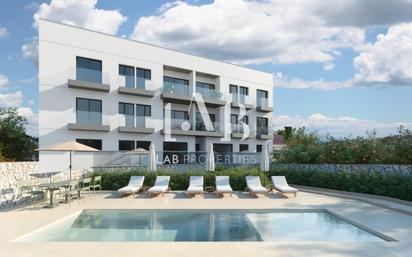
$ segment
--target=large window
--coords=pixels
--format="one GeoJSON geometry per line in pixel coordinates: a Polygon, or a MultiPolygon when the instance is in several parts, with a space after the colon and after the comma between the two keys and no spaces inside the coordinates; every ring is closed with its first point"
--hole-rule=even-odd
{"type": "Polygon", "coordinates": [[[76,139],[76,142],[83,144],[96,149],[98,150],[102,150],[102,140],[98,139],[76,139]]]}
{"type": "MultiPolygon", "coordinates": [[[[201,131],[206,131],[206,128],[205,123],[200,112],[197,112],[196,115],[196,130],[201,131]]],[[[212,124],[214,130],[218,129],[216,127],[215,118],[215,114],[209,114],[209,117],[212,123],[212,124]]]]}
{"type": "Polygon", "coordinates": [[[256,146],[256,152],[262,152],[262,145],[258,144],[256,146]]]}
{"type": "Polygon", "coordinates": [[[137,149],[141,148],[146,150],[148,151],[150,147],[150,143],[152,142],[148,141],[136,141],[136,149],[137,149]]]}
{"type": "Polygon", "coordinates": [[[189,81],[184,79],[174,78],[172,77],[164,76],[163,81],[164,79],[164,88],[165,92],[172,94],[187,96],[189,96],[189,81]]]}
{"type": "Polygon", "coordinates": [[[257,90],[257,106],[268,106],[268,92],[263,90],[257,90]]]}
{"type": "Polygon", "coordinates": [[[134,104],[130,103],[119,103],[119,114],[123,114],[125,117],[125,122],[124,126],[129,127],[134,127],[134,104]]]}
{"type": "Polygon", "coordinates": [[[232,95],[232,102],[237,103],[238,101],[238,86],[236,85],[229,85],[229,91],[232,95]]]}
{"type": "Polygon", "coordinates": [[[249,145],[247,144],[240,144],[239,147],[239,151],[241,152],[245,152],[246,150],[246,153],[249,149],[249,145]]]}
{"type": "Polygon", "coordinates": [[[234,114],[231,114],[230,118],[231,124],[238,124],[238,115],[234,114]]]}
{"type": "Polygon", "coordinates": [[[146,117],[150,117],[151,115],[151,106],[149,105],[143,105],[137,104],[136,107],[137,123],[137,127],[141,127],[142,128],[146,127],[146,117]]]}
{"type": "Polygon", "coordinates": [[[257,117],[257,135],[268,135],[268,119],[266,118],[261,117],[257,117]]]}
{"type": "Polygon", "coordinates": [[[215,90],[215,85],[201,82],[196,82],[196,92],[201,94],[204,97],[202,98],[207,98],[211,97],[213,98],[217,97],[217,93],[215,90]]]}
{"type": "Polygon", "coordinates": [[[119,151],[130,151],[135,149],[135,141],[131,140],[119,140],[119,151]]]}
{"type": "Polygon", "coordinates": [[[241,120],[243,123],[248,124],[249,124],[248,120],[248,116],[244,116],[241,120]]]}
{"type": "Polygon", "coordinates": [[[240,95],[245,95],[246,97],[249,93],[249,91],[247,87],[240,86],[240,92],[239,90],[240,95]]]}
{"type": "Polygon", "coordinates": [[[80,98],[76,98],[76,123],[79,124],[96,124],[101,125],[102,123],[102,101],[100,100],[90,99],[80,98]]]}
{"type": "Polygon", "coordinates": [[[121,86],[123,86],[131,88],[134,88],[134,67],[131,66],[119,65],[119,75],[124,77],[124,85],[121,86]]]}
{"type": "Polygon", "coordinates": [[[76,80],[86,81],[91,82],[98,83],[102,84],[102,61],[81,57],[76,57],[76,80]]]}
{"type": "Polygon", "coordinates": [[[147,69],[140,68],[136,68],[136,74],[137,88],[145,89],[146,80],[151,80],[151,70],[147,69]]]}

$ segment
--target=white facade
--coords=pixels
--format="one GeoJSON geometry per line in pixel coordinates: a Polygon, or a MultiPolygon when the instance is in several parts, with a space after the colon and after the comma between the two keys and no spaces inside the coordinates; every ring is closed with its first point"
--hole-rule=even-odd
{"type": "MultiPolygon", "coordinates": [[[[175,101],[173,94],[167,101],[163,94],[164,76],[187,80],[191,93],[196,91],[196,82],[202,82],[214,85],[215,91],[221,92],[223,100],[231,99],[228,86],[232,84],[248,88],[248,95],[245,104],[250,106],[246,113],[251,133],[248,139],[241,141],[239,137],[230,137],[230,141],[223,141],[221,136],[211,136],[195,132],[189,135],[171,132],[177,142],[187,142],[187,151],[192,152],[197,150],[206,151],[208,143],[231,144],[233,152],[239,152],[239,144],[247,144],[250,152],[256,151],[257,145],[271,144],[271,133],[273,98],[273,78],[270,74],[235,65],[217,61],[139,42],[91,31],[84,29],[45,20],[39,20],[39,143],[41,147],[70,140],[83,139],[96,139],[101,140],[103,151],[119,151],[119,140],[140,141],[149,141],[154,143],[158,152],[164,150],[164,108],[167,103],[171,103],[172,110],[180,110],[188,112],[190,121],[195,121],[196,104],[192,103],[175,101]],[[124,118],[119,113],[119,102],[147,105],[151,107],[151,116],[145,118],[146,122],[145,126],[153,129],[154,133],[127,132],[119,132],[119,126],[124,126],[124,118]],[[76,57],[90,58],[101,61],[102,69],[102,79],[101,84],[108,85],[108,91],[96,90],[91,83],[81,89],[77,86],[70,86],[69,80],[76,82],[76,57]],[[136,75],[136,68],[148,69],[151,73],[151,80],[146,81],[145,91],[154,93],[153,97],[120,93],[118,89],[124,86],[124,77],[119,75],[119,65],[132,66],[136,75]],[[76,127],[76,98],[101,100],[102,124],[103,132],[96,128],[76,127]],[[266,135],[256,137],[256,123],[257,117],[267,118],[268,129],[266,135]],[[267,91],[268,106],[257,107],[257,89],[267,91]],[[69,124],[74,124],[71,128],[69,124]]],[[[41,170],[68,170],[68,157],[66,153],[40,152],[41,170]]],[[[209,104],[205,101],[209,113],[215,114],[215,121],[220,124],[216,131],[220,133],[226,123],[231,121],[222,104],[209,104]]],[[[87,153],[77,153],[74,158],[74,168],[87,168],[108,159],[98,161],[87,153]]],[[[232,114],[239,114],[239,108],[230,108],[232,114]]]]}

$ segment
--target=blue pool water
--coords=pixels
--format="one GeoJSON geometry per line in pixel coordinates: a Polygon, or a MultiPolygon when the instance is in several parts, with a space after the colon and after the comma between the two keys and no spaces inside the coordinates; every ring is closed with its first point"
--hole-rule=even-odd
{"type": "Polygon", "coordinates": [[[108,241],[112,242],[141,241],[259,241],[329,241],[352,242],[380,242],[385,241],[377,236],[345,221],[326,211],[294,211],[284,210],[280,211],[232,210],[217,211],[197,210],[170,210],[166,211],[142,210],[84,210],[79,215],[75,215],[30,234],[21,239],[21,241],[82,241],[89,242],[108,241]]]}

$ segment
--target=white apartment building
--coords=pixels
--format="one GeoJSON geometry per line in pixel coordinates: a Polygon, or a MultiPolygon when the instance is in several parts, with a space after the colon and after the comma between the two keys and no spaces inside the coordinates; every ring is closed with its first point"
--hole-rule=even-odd
{"type": "MultiPolygon", "coordinates": [[[[207,151],[207,146],[212,143],[216,152],[259,152],[265,143],[271,144],[272,133],[273,89],[273,78],[271,74],[235,65],[189,54],[153,45],[105,34],[46,20],[39,20],[39,143],[41,147],[70,140],[74,140],[112,154],[99,159],[89,153],[76,154],[75,168],[83,168],[103,164],[113,158],[118,151],[127,151],[139,148],[147,149],[152,141],[157,151],[172,152],[186,152],[207,151]],[[195,101],[193,94],[198,92],[202,97],[213,128],[206,128],[201,109],[201,103],[195,101]],[[243,123],[248,125],[250,132],[247,138],[242,140],[244,129],[243,123]],[[240,107],[245,107],[246,117],[240,117],[240,107]],[[170,130],[171,141],[166,136],[165,124],[170,130]],[[165,122],[165,115],[171,118],[170,124],[165,122]],[[231,130],[227,138],[227,129],[231,130]]],[[[41,170],[65,170],[68,166],[67,153],[40,152],[41,170]]]]}

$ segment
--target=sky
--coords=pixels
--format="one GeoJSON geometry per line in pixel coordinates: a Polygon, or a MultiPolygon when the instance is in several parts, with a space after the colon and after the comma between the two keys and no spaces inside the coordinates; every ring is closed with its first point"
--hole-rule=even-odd
{"type": "Polygon", "coordinates": [[[274,77],[274,128],[279,129],[285,126],[305,127],[322,135],[329,134],[336,137],[365,135],[366,131],[376,131],[378,136],[394,134],[399,126],[412,127],[412,0],[267,0],[255,1],[235,0],[195,1],[127,0],[70,0],[30,1],[16,0],[12,1],[2,1],[0,11],[0,106],[12,106],[18,108],[19,113],[27,117],[29,122],[27,129],[30,134],[37,135],[38,116],[37,43],[37,22],[40,17],[123,37],[155,44],[182,51],[215,59],[234,63],[271,73],[274,77]]]}

